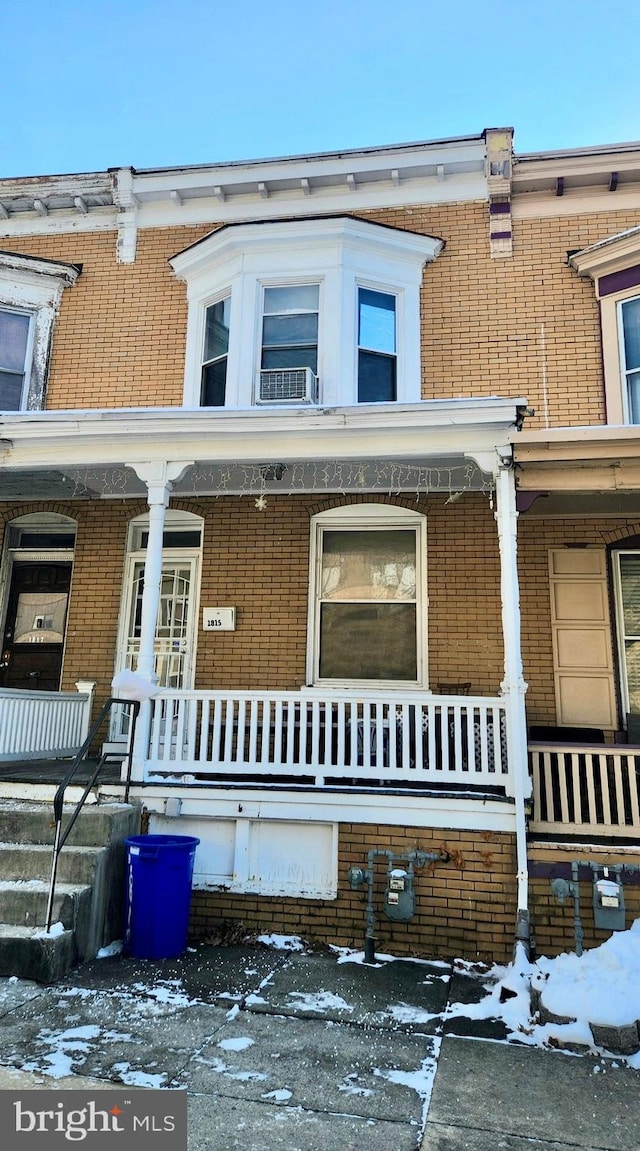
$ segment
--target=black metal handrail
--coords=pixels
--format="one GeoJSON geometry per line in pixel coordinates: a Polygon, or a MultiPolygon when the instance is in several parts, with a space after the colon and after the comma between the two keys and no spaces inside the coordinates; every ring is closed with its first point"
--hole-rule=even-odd
{"type": "Polygon", "coordinates": [[[53,803],[54,811],[55,830],[49,890],[46,914],[45,931],[50,933],[59,856],[92,788],[95,784],[102,768],[108,757],[108,753],[102,753],[79,801],[76,806],[63,833],[62,822],[65,792],[99,731],[115,705],[122,705],[130,708],[130,727],[127,753],[125,758],[127,764],[125,781],[124,802],[127,803],[129,798],[135,731],[140,705],[139,701],[110,697],[102,707],[55,794],[53,803]]]}

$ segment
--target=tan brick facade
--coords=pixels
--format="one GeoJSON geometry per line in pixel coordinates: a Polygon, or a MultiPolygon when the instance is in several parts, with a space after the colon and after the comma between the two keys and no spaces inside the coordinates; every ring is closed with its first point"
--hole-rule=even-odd
{"type": "Polygon", "coordinates": [[[407,923],[392,923],[382,914],[381,903],[386,873],[386,860],[380,857],[375,864],[375,900],[378,950],[386,953],[451,958],[462,955],[473,960],[508,962],[512,954],[515,911],[515,849],[512,837],[498,833],[475,834],[457,830],[434,831],[386,826],[342,824],[340,831],[338,867],[339,889],[337,900],[280,899],[209,892],[194,892],[191,926],[194,936],[203,937],[219,931],[222,926],[241,925],[249,933],[289,932],[316,942],[362,948],[366,924],[366,887],[352,892],[346,878],[349,867],[367,867],[367,854],[372,848],[402,853],[418,848],[426,852],[449,851],[450,861],[432,863],[415,871],[416,915],[407,923]]]}
{"type": "MultiPolygon", "coordinates": [[[[567,253],[640,223],[640,212],[611,212],[516,222],[513,258],[491,261],[486,230],[486,203],[434,207],[416,207],[364,214],[367,219],[446,238],[446,249],[425,271],[422,293],[423,373],[422,392],[424,399],[499,395],[526,398],[536,412],[526,426],[602,424],[605,418],[598,312],[591,282],[580,280],[567,264],[567,253]]],[[[82,263],[84,269],[75,287],[65,292],[54,336],[47,402],[49,409],[142,406],[180,406],[182,399],[187,308],[184,285],[176,280],[167,259],[211,231],[212,227],[147,229],[140,232],[135,264],[116,264],[113,232],[20,238],[13,247],[21,253],[82,263]]]]}

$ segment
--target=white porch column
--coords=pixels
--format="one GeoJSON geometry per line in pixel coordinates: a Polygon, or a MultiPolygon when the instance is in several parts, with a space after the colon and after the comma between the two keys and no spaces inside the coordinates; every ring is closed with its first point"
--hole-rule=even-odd
{"type": "Polygon", "coordinates": [[[510,463],[503,462],[497,473],[497,505],[495,515],[498,533],[501,568],[501,595],[504,650],[504,678],[501,687],[505,699],[507,748],[509,767],[513,779],[516,820],[518,907],[517,937],[528,941],[529,933],[527,852],[526,845],[525,802],[530,793],[528,769],[525,697],[527,686],[524,680],[521,652],[521,624],[519,586],[517,563],[517,518],[514,471],[510,463]]]}
{"type": "MultiPolygon", "coordinates": [[[[156,682],[155,669],[155,639],[161,588],[164,522],[173,485],[191,465],[191,461],[161,461],[146,463],[135,463],[130,465],[147,486],[149,513],[149,531],[144,566],[144,580],[141,611],[141,627],[139,651],[135,671],[152,683],[156,682]]],[[[132,761],[132,779],[142,779],[150,728],[151,704],[148,700],[141,702],[132,761]]]]}

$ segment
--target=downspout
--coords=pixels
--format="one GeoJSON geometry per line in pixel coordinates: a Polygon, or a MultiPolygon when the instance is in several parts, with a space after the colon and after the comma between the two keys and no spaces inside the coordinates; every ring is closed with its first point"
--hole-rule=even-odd
{"type": "Polygon", "coordinates": [[[525,703],[526,684],[524,680],[521,652],[521,623],[517,553],[517,518],[515,484],[512,458],[503,456],[497,475],[497,505],[495,515],[498,533],[501,569],[501,596],[504,649],[504,678],[500,688],[505,699],[507,754],[515,807],[517,870],[517,899],[516,944],[521,943],[528,953],[531,940],[530,920],[528,904],[528,870],[525,803],[530,794],[525,703]]]}

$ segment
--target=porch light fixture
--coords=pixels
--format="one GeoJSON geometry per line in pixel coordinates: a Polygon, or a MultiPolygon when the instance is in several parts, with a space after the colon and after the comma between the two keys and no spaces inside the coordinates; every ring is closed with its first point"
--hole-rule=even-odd
{"type": "Polygon", "coordinates": [[[282,463],[270,463],[261,465],[259,470],[260,472],[261,479],[265,481],[282,480],[287,470],[287,466],[282,463]]]}

